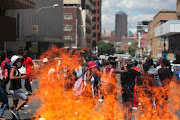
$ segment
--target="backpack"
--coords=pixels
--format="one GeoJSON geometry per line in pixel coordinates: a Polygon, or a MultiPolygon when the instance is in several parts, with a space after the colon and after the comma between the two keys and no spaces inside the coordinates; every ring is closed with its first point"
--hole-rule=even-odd
{"type": "Polygon", "coordinates": [[[175,79],[177,83],[179,83],[180,85],[180,66],[176,69],[175,74],[175,78],[177,79],[175,79]]]}
{"type": "Polygon", "coordinates": [[[74,85],[73,92],[75,96],[79,96],[82,95],[83,92],[85,87],[83,87],[87,85],[86,84],[83,78],[84,77],[80,77],[75,83],[74,85]]]}

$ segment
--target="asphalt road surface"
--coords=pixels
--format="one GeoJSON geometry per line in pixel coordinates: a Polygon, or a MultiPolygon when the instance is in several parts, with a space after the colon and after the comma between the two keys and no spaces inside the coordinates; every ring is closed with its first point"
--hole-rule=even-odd
{"type": "MultiPolygon", "coordinates": [[[[35,105],[32,101],[31,103],[28,103],[28,107],[23,107],[23,109],[21,109],[20,108],[19,113],[21,120],[31,120],[31,118],[36,111],[39,107],[41,105],[37,105],[37,102],[35,105]]],[[[11,110],[6,110],[3,116],[6,120],[11,120],[12,118],[11,110]]],[[[39,81],[35,80],[32,85],[33,90],[36,89],[38,89],[38,82],[39,81]]],[[[11,95],[8,95],[9,103],[10,107],[12,107],[13,103],[11,95]]],[[[121,95],[117,95],[120,96],[116,99],[120,99],[118,100],[122,101],[122,98],[121,93],[118,93],[121,95]]],[[[180,120],[180,110],[179,108],[179,111],[176,112],[177,116],[178,114],[179,120],[180,120]]],[[[135,113],[132,117],[133,120],[136,120],[137,115],[136,117],[135,113]]],[[[177,88],[179,88],[180,90],[180,84],[177,84],[177,88]]],[[[22,86],[23,88],[22,89],[26,92],[25,88],[24,87],[24,86],[22,86]]],[[[119,86],[120,84],[120,80],[119,78],[118,81],[119,86]]],[[[121,76],[119,75],[117,75],[118,78],[121,76]]],[[[119,104],[122,105],[121,101],[119,104]]],[[[180,91],[179,93],[176,93],[180,95],[180,91]]],[[[9,88],[9,85],[6,87],[9,88]]],[[[178,107],[180,108],[180,106],[178,107]]]]}

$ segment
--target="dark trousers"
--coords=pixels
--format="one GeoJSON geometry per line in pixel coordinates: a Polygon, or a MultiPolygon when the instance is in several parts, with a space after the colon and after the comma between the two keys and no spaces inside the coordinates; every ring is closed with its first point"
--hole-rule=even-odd
{"type": "Polygon", "coordinates": [[[30,83],[29,79],[26,79],[25,82],[25,87],[27,91],[32,92],[31,84],[30,83]]]}
{"type": "Polygon", "coordinates": [[[8,100],[6,91],[1,85],[0,83],[0,104],[1,102],[0,109],[0,116],[1,118],[3,114],[5,110],[5,109],[8,105],[8,100]]]}

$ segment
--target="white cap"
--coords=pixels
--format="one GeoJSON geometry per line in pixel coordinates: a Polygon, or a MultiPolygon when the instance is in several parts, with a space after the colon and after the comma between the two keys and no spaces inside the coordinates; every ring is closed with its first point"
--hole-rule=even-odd
{"type": "Polygon", "coordinates": [[[20,58],[22,57],[15,55],[11,57],[11,64],[10,62],[11,66],[13,66],[14,63],[20,58]]]}
{"type": "Polygon", "coordinates": [[[45,63],[49,61],[47,58],[44,58],[43,61],[43,63],[45,63]]]}

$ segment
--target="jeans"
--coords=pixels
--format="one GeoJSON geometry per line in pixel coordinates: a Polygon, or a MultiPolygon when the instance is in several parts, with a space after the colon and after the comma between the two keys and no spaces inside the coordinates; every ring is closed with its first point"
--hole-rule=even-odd
{"type": "Polygon", "coordinates": [[[0,110],[0,116],[2,116],[5,110],[5,109],[8,105],[8,100],[6,91],[3,87],[2,88],[0,84],[0,101],[1,105],[0,110]]]}

